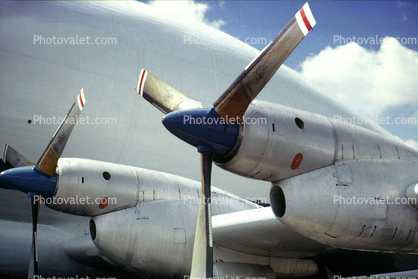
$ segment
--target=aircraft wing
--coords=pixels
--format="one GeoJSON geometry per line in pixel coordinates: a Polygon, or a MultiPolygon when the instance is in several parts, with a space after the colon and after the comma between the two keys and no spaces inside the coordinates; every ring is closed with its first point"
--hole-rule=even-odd
{"type": "Polygon", "coordinates": [[[213,216],[212,222],[213,228],[213,235],[218,253],[215,258],[220,261],[226,250],[240,253],[242,258],[251,253],[265,256],[265,262],[270,262],[270,265],[290,266],[297,267],[293,270],[289,268],[289,273],[280,273],[275,271],[277,278],[292,277],[294,270],[309,272],[314,268],[311,264],[311,260],[317,264],[320,274],[325,277],[330,270],[338,270],[338,275],[345,277],[351,276],[354,269],[359,274],[373,274],[378,270],[382,273],[388,273],[394,270],[407,270],[416,269],[416,263],[418,259],[418,255],[413,255],[386,253],[379,253],[344,250],[322,244],[302,236],[280,222],[274,217],[270,207],[262,208],[213,216]]]}
{"type": "Polygon", "coordinates": [[[213,235],[216,245],[228,248],[237,251],[245,253],[263,254],[267,256],[298,258],[304,258],[320,254],[333,249],[333,248],[304,237],[296,233],[291,229],[277,220],[269,206],[257,209],[237,212],[213,216],[212,222],[213,228],[213,235]]]}

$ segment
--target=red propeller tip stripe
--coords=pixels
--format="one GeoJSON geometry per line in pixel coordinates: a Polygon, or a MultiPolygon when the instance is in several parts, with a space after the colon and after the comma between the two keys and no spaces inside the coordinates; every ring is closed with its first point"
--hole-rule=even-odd
{"type": "Polygon", "coordinates": [[[300,29],[302,32],[305,37],[309,31],[313,28],[316,23],[316,22],[311,11],[308,3],[304,3],[306,4],[296,13],[295,17],[300,29]]]}
{"type": "Polygon", "coordinates": [[[143,94],[143,90],[144,82],[146,78],[148,72],[145,70],[141,70],[140,76],[139,77],[138,86],[137,90],[138,88],[138,94],[142,96],[143,94]]]}
{"type": "Polygon", "coordinates": [[[303,21],[305,24],[305,25],[309,32],[312,28],[312,26],[311,26],[309,21],[306,16],[305,12],[303,8],[300,9],[302,10],[300,10],[303,21]]]}
{"type": "Polygon", "coordinates": [[[82,108],[83,106],[84,108],[84,104],[83,99],[80,91],[79,96],[79,100],[82,108]]]}

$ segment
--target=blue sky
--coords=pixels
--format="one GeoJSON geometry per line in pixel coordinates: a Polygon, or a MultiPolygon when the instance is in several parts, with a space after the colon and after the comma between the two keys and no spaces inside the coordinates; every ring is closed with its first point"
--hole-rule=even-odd
{"type": "MultiPolygon", "coordinates": [[[[365,115],[371,121],[384,118],[382,127],[418,149],[418,83],[418,2],[408,1],[311,1],[310,6],[317,23],[314,28],[286,61],[286,65],[302,74],[322,87],[325,94],[336,96],[365,115]],[[402,121],[408,124],[396,124],[395,121],[402,121]],[[382,42],[379,40],[389,37],[382,42]]],[[[269,43],[306,1],[174,1],[179,5],[175,9],[169,0],[150,2],[154,6],[187,16],[215,27],[243,41],[247,38],[262,42],[251,46],[261,50],[265,46],[264,42],[269,43]]]]}
{"type": "MultiPolygon", "coordinates": [[[[418,37],[418,3],[414,2],[380,1],[314,1],[309,3],[312,11],[317,21],[314,32],[309,35],[301,46],[298,55],[292,55],[285,64],[294,69],[298,69],[299,64],[310,54],[317,54],[326,46],[338,45],[339,41],[334,42],[334,35],[340,35],[344,38],[361,37],[377,37],[382,38],[387,36],[398,37],[418,37]]],[[[207,3],[210,7],[204,15],[211,21],[222,19],[226,23],[219,28],[232,36],[238,37],[242,40],[248,37],[253,38],[264,37],[271,41],[293,15],[301,8],[306,1],[210,1],[201,3],[207,3]]],[[[363,44],[368,49],[378,50],[381,45],[363,44]]],[[[418,51],[418,44],[409,44],[407,47],[418,51]]],[[[264,45],[253,44],[255,48],[262,49],[264,45]]]]}

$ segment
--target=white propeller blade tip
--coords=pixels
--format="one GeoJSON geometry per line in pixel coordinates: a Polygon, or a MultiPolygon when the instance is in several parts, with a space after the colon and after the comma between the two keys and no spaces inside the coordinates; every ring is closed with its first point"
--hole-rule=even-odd
{"type": "Polygon", "coordinates": [[[315,26],[316,22],[310,9],[308,2],[306,2],[302,8],[297,12],[295,16],[300,29],[301,29],[302,33],[303,33],[305,37],[309,31],[315,26]]]}
{"type": "Polygon", "coordinates": [[[140,96],[143,96],[143,93],[145,81],[147,77],[148,72],[146,70],[142,69],[140,72],[140,74],[138,80],[137,91],[140,96]]]}
{"type": "Polygon", "coordinates": [[[82,88],[77,98],[77,103],[79,107],[80,111],[82,110],[85,104],[85,99],[84,92],[83,88],[82,88]]]}

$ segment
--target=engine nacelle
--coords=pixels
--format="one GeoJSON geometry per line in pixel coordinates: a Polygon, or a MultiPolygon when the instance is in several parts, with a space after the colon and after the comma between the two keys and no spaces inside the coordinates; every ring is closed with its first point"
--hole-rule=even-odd
{"type": "Polygon", "coordinates": [[[418,211],[412,205],[407,203],[405,195],[406,189],[418,180],[415,162],[400,160],[396,162],[386,161],[353,161],[337,164],[287,179],[273,184],[270,192],[271,206],[276,217],[285,224],[301,234],[322,243],[332,246],[349,249],[388,252],[416,252],[418,248],[418,233],[417,229],[418,211]]]}
{"type": "Polygon", "coordinates": [[[59,160],[58,169],[58,177],[57,188],[54,197],[45,200],[46,204],[52,209],[72,214],[79,215],[93,216],[130,207],[134,207],[140,202],[183,198],[198,199],[199,195],[200,183],[192,180],[170,174],[122,165],[98,161],[82,159],[65,158],[59,160]]]}
{"type": "Polygon", "coordinates": [[[171,277],[190,273],[191,260],[193,251],[194,235],[197,218],[198,206],[179,200],[165,201],[143,203],[135,207],[94,217],[91,221],[90,228],[92,238],[94,243],[104,255],[126,270],[139,276],[150,277],[171,277]]]}
{"type": "Polygon", "coordinates": [[[244,176],[262,180],[275,181],[333,164],[335,149],[333,127],[325,117],[282,106],[278,107],[269,103],[261,102],[253,102],[245,114],[244,122],[241,126],[241,134],[238,141],[239,145],[232,159],[228,158],[217,160],[217,165],[231,172],[244,176]]]}
{"type": "Polygon", "coordinates": [[[47,205],[52,209],[72,214],[92,216],[123,208],[136,205],[139,197],[139,191],[136,170],[131,167],[97,161],[81,159],[64,158],[59,160],[58,167],[58,175],[57,188],[54,196],[47,205]]]}
{"type": "Polygon", "coordinates": [[[332,165],[336,162],[357,160],[364,159],[368,160],[373,159],[399,159],[416,160],[418,154],[411,151],[400,143],[367,129],[328,118],[321,115],[259,101],[252,104],[247,110],[237,143],[232,152],[225,158],[215,158],[217,165],[231,172],[247,177],[274,182],[328,166],[332,165]]]}
{"type": "MultiPolygon", "coordinates": [[[[143,202],[134,207],[97,216],[91,219],[90,226],[91,236],[95,245],[100,249],[102,255],[131,273],[148,278],[183,278],[190,273],[195,231],[199,205],[187,199],[143,202]]],[[[217,193],[212,198],[217,199],[222,199],[224,203],[212,203],[212,211],[216,213],[223,213],[235,211],[240,200],[232,201],[233,197],[217,193]]],[[[252,209],[256,207],[241,200],[243,208],[252,209]]]]}

